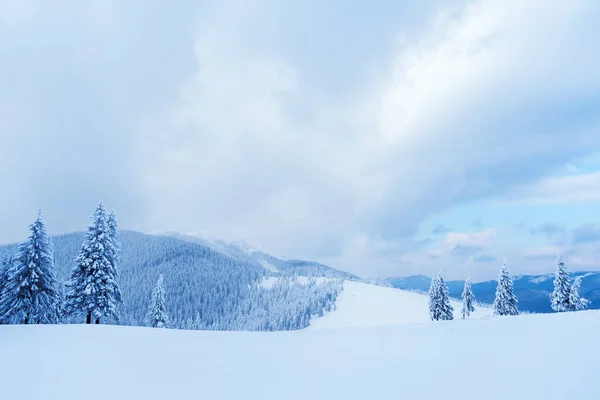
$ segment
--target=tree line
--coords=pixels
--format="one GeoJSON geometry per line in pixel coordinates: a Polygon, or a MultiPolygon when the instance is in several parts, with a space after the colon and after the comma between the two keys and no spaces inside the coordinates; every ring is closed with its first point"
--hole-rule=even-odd
{"type": "MultiPolygon", "coordinates": [[[[586,299],[580,297],[579,292],[582,276],[577,277],[571,284],[565,263],[559,254],[556,262],[557,266],[554,283],[554,289],[549,298],[553,310],[557,312],[576,311],[586,309],[589,303],[586,299]]],[[[498,316],[519,314],[518,301],[513,291],[513,281],[505,261],[499,274],[495,296],[492,306],[494,314],[498,316]]],[[[454,309],[451,305],[447,286],[441,274],[432,279],[429,291],[429,311],[431,320],[454,320],[454,309]]],[[[470,279],[466,279],[462,295],[462,304],[461,315],[463,319],[468,317],[475,309],[475,297],[472,291],[470,279]]]]}

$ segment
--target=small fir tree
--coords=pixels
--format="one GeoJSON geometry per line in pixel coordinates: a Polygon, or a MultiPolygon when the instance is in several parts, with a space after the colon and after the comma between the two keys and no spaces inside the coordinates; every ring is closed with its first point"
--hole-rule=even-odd
{"type": "MultiPolygon", "coordinates": [[[[169,324],[169,319],[165,304],[165,300],[164,279],[161,273],[153,290],[146,318],[146,322],[147,326],[155,328],[167,328],[169,324]]],[[[197,319],[199,319],[199,315],[197,315],[197,319]]]]}
{"type": "Polygon", "coordinates": [[[474,302],[475,304],[475,297],[472,291],[471,287],[470,278],[465,281],[464,288],[462,294],[462,311],[461,311],[463,319],[470,316],[471,312],[475,311],[474,302]]]}
{"type": "Polygon", "coordinates": [[[430,318],[433,320],[453,320],[453,308],[450,303],[448,289],[443,278],[439,272],[437,277],[432,280],[429,292],[429,300],[430,318]]]}
{"type": "Polygon", "coordinates": [[[554,311],[559,312],[571,311],[573,308],[570,302],[570,295],[571,287],[569,283],[569,275],[567,271],[566,266],[559,254],[556,261],[556,268],[554,284],[554,289],[550,296],[551,306],[554,311]]]}
{"type": "Polygon", "coordinates": [[[493,303],[494,315],[519,315],[517,304],[518,302],[513,292],[513,282],[506,265],[506,260],[503,265],[498,279],[498,283],[496,291],[495,299],[493,303]]]}
{"type": "Polygon", "coordinates": [[[113,255],[113,244],[110,236],[106,213],[103,203],[99,203],[92,217],[93,221],[88,229],[79,254],[76,259],[76,266],[72,269],[71,278],[67,284],[68,290],[65,302],[65,312],[70,315],[79,314],[86,315],[86,323],[90,324],[93,318],[96,324],[100,323],[100,318],[104,316],[118,318],[117,306],[119,305],[120,295],[119,285],[116,279],[115,270],[111,262],[113,255]]]}
{"type": "Polygon", "coordinates": [[[580,297],[579,293],[579,289],[582,281],[582,277],[578,275],[575,279],[570,289],[569,298],[569,302],[572,311],[577,311],[586,309],[588,307],[589,301],[586,299],[580,297]]]}
{"type": "Polygon", "coordinates": [[[40,212],[38,217],[30,227],[31,233],[27,241],[19,245],[17,252],[9,265],[0,303],[0,308],[3,312],[2,319],[5,323],[22,324],[46,324],[58,322],[59,314],[60,300],[54,268],[53,243],[47,232],[40,212]]]}

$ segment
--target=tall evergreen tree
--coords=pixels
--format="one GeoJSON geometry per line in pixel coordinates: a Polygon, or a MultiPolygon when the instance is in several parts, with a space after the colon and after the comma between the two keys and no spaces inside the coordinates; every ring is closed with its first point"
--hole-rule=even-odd
{"type": "Polygon", "coordinates": [[[551,306],[554,311],[561,312],[569,311],[573,308],[570,302],[570,295],[571,287],[569,281],[569,276],[565,264],[559,254],[556,261],[556,268],[554,284],[554,289],[550,296],[551,306]]]}
{"type": "Polygon", "coordinates": [[[86,315],[86,323],[90,324],[93,318],[96,324],[100,323],[100,317],[109,317],[118,318],[117,308],[120,297],[120,291],[111,260],[114,256],[112,248],[113,244],[110,236],[105,207],[101,201],[92,216],[93,222],[89,226],[79,254],[76,259],[76,266],[72,269],[71,278],[67,284],[68,290],[65,303],[65,312],[70,315],[79,314],[86,315]]]}
{"type": "Polygon", "coordinates": [[[119,255],[122,246],[118,237],[118,225],[115,212],[113,210],[109,215],[107,221],[108,229],[108,233],[110,241],[110,245],[108,253],[114,279],[117,284],[114,289],[115,291],[114,296],[116,304],[122,304],[122,297],[120,287],[118,284],[118,278],[119,270],[118,265],[120,261],[119,255]]]}
{"type": "MultiPolygon", "coordinates": [[[[146,322],[147,326],[155,328],[167,328],[169,324],[169,319],[165,304],[165,300],[164,279],[161,273],[153,290],[146,318],[146,322]]],[[[197,315],[197,320],[199,320],[199,315],[197,315]]]]}
{"type": "Polygon", "coordinates": [[[430,318],[433,320],[453,320],[453,308],[450,303],[448,288],[440,272],[437,277],[433,279],[429,291],[429,300],[430,318]]]}
{"type": "Polygon", "coordinates": [[[429,311],[431,320],[439,320],[439,315],[438,306],[439,302],[438,297],[438,281],[437,277],[432,278],[429,290],[429,311]]]}
{"type": "Polygon", "coordinates": [[[438,277],[438,287],[440,303],[441,315],[441,320],[453,320],[454,317],[453,314],[454,309],[450,303],[449,295],[449,291],[447,286],[443,278],[439,272],[438,277]]]}
{"type": "Polygon", "coordinates": [[[570,289],[569,299],[569,303],[572,311],[577,311],[586,309],[588,305],[589,301],[586,299],[580,297],[579,293],[579,289],[582,281],[582,277],[578,275],[575,279],[570,289]]]}
{"type": "Polygon", "coordinates": [[[464,288],[462,294],[462,311],[461,311],[463,319],[470,316],[471,312],[475,311],[474,302],[475,304],[475,297],[472,291],[471,287],[470,278],[465,281],[464,288]]]}
{"type": "Polygon", "coordinates": [[[513,292],[513,282],[506,265],[506,260],[503,264],[501,271],[499,275],[495,298],[493,303],[494,315],[519,315],[517,304],[518,302],[513,292]]]}
{"type": "Polygon", "coordinates": [[[19,324],[45,324],[58,322],[60,301],[54,267],[53,244],[51,239],[47,232],[40,212],[36,220],[30,227],[31,234],[26,242],[20,244],[7,272],[7,278],[2,293],[0,309],[3,311],[2,320],[8,323],[19,324]]]}

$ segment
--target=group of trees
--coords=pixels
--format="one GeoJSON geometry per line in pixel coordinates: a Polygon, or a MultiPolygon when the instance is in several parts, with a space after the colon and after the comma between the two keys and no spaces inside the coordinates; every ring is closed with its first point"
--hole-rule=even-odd
{"type": "MultiPolygon", "coordinates": [[[[550,296],[552,309],[559,312],[584,310],[588,305],[588,300],[580,297],[579,290],[581,283],[581,276],[578,276],[571,284],[565,263],[558,254],[554,285],[554,289],[550,296]]],[[[495,315],[518,315],[518,301],[513,290],[513,280],[504,261],[498,278],[495,297],[492,307],[495,315]]],[[[450,303],[447,285],[439,272],[437,277],[432,280],[429,292],[429,312],[432,320],[453,320],[453,308],[450,303]]],[[[475,297],[472,291],[470,280],[466,279],[462,295],[462,305],[461,314],[463,319],[470,316],[470,313],[474,311],[475,297]]]]}
{"type": "Polygon", "coordinates": [[[119,243],[117,239],[117,221],[114,213],[107,215],[104,206],[101,202],[92,216],[93,222],[89,227],[66,286],[66,295],[63,299],[63,288],[56,276],[54,260],[54,247],[52,239],[48,234],[40,211],[36,220],[30,226],[30,235],[28,240],[18,245],[16,252],[8,255],[3,263],[0,282],[0,323],[9,324],[43,324],[56,323],[74,318],[78,315],[85,315],[88,324],[94,319],[95,323],[100,323],[101,318],[107,316],[118,318],[117,306],[122,302],[120,290],[117,279],[119,243]]]}
{"type": "MultiPolygon", "coordinates": [[[[429,291],[429,306],[430,318],[433,320],[450,320],[454,319],[452,307],[448,293],[448,288],[442,276],[440,272],[432,281],[429,291]]],[[[505,262],[502,267],[498,280],[495,299],[493,303],[494,315],[518,315],[517,300],[513,292],[513,283],[505,262]]],[[[475,311],[475,297],[472,291],[471,286],[470,279],[466,279],[462,295],[462,303],[461,314],[463,319],[469,317],[472,312],[475,311]]]]}
{"type": "Polygon", "coordinates": [[[569,281],[569,275],[567,271],[566,266],[560,255],[558,255],[556,262],[557,266],[554,283],[554,289],[550,296],[551,305],[553,310],[557,312],[576,311],[585,309],[588,305],[588,300],[581,298],[579,292],[582,277],[578,276],[573,282],[572,285],[569,281]]]}

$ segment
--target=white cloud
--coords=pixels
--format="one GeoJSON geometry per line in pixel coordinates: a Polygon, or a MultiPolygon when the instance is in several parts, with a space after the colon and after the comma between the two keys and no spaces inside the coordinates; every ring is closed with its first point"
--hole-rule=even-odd
{"type": "MultiPolygon", "coordinates": [[[[598,121],[573,119],[562,112],[572,102],[586,103],[600,88],[600,79],[595,68],[600,58],[592,32],[599,30],[592,17],[600,9],[593,1],[559,2],[551,8],[543,1],[486,1],[469,2],[463,11],[456,14],[439,13],[414,41],[409,38],[394,57],[388,74],[382,74],[378,85],[359,98],[332,104],[304,79],[302,71],[277,53],[260,46],[263,38],[244,28],[260,25],[266,11],[261,1],[248,14],[223,1],[203,21],[195,46],[197,72],[183,85],[178,102],[160,116],[149,119],[137,139],[138,156],[148,192],[153,229],[177,228],[183,230],[208,229],[218,235],[255,241],[286,255],[327,258],[341,269],[353,253],[370,254],[372,263],[394,263],[390,248],[403,252],[418,246],[409,239],[420,219],[464,199],[509,189],[518,184],[539,178],[556,166],[587,152],[590,145],[600,144],[600,138],[592,131],[598,121]],[[548,122],[547,114],[559,119],[548,122]]],[[[493,231],[484,231],[481,237],[449,236],[446,243],[489,240],[493,231]]],[[[365,258],[354,271],[368,274],[369,258],[365,258]]]]}
{"type": "Polygon", "coordinates": [[[537,183],[516,188],[505,196],[500,197],[502,202],[508,201],[523,204],[566,204],[591,203],[600,201],[600,172],[594,172],[590,173],[565,176],[544,178],[537,183]]]}
{"type": "Polygon", "coordinates": [[[446,237],[442,244],[447,250],[452,250],[459,246],[483,248],[487,247],[492,244],[497,235],[495,228],[489,228],[485,230],[477,232],[451,232],[447,233],[446,237]]]}

